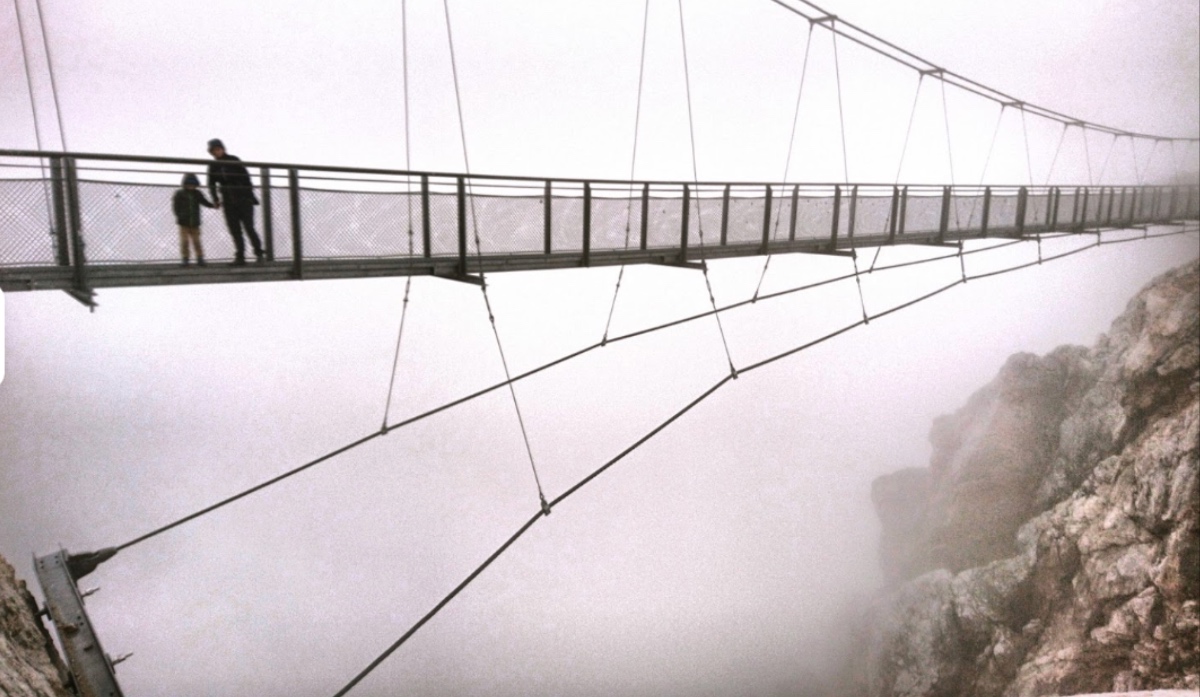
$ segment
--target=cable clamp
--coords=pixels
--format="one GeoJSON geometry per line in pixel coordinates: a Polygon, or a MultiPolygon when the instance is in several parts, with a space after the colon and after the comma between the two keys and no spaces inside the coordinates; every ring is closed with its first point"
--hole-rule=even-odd
{"type": "Polygon", "coordinates": [[[548,516],[551,514],[551,508],[544,495],[539,492],[539,497],[542,511],[543,515],[548,516]]]}

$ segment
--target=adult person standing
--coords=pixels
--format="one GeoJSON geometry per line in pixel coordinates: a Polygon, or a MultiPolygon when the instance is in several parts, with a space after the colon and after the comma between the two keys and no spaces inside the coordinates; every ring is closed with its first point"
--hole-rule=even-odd
{"type": "Polygon", "coordinates": [[[211,196],[216,208],[223,210],[229,232],[234,241],[236,253],[234,265],[245,265],[245,244],[242,229],[249,238],[257,261],[261,262],[264,258],[263,248],[254,226],[254,207],[260,203],[255,195],[249,173],[237,157],[227,153],[221,139],[208,140],[208,152],[216,161],[208,166],[207,181],[211,196]]]}

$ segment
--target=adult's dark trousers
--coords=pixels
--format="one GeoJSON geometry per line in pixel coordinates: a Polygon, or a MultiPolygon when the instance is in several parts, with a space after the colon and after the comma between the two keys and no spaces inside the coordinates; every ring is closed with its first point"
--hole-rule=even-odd
{"type": "Polygon", "coordinates": [[[245,244],[243,233],[249,239],[256,257],[263,257],[263,248],[254,226],[254,203],[252,199],[232,199],[226,198],[222,205],[227,226],[234,242],[237,260],[245,260],[245,244]]]}

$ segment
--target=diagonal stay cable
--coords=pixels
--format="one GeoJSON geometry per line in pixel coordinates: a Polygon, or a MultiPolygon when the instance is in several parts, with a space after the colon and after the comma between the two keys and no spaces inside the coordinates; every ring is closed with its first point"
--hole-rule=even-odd
{"type": "MultiPolygon", "coordinates": [[[[645,62],[648,28],[649,0],[645,0],[642,39],[639,66],[639,70],[630,172],[630,182],[626,214],[624,247],[627,251],[629,247],[633,199],[634,175],[635,175],[641,107],[643,92],[645,62]]],[[[613,297],[602,337],[601,343],[606,344],[626,266],[624,262],[620,267],[615,285],[613,297]]]]}
{"type": "MultiPolygon", "coordinates": [[[[603,346],[598,342],[579,349],[512,377],[390,425],[384,430],[373,432],[260,483],[116,546],[117,551],[133,546],[294,476],[368,442],[381,435],[405,427],[453,408],[580,357],[603,346]]],[[[745,299],[712,311],[706,311],[631,332],[609,339],[610,344],[647,335],[709,317],[714,314],[753,305],[755,300],[745,299]]],[[[854,278],[854,274],[845,274],[760,296],[757,301],[771,300],[854,278]]],[[[948,254],[878,267],[879,272],[926,264],[953,257],[958,254],[948,254]]],[[[968,254],[984,253],[1025,242],[1022,238],[964,253],[968,254]]]]}
{"type": "MultiPolygon", "coordinates": [[[[802,64],[802,68],[790,137],[789,138],[784,170],[782,181],[786,184],[789,175],[803,92],[806,79],[808,61],[814,28],[814,23],[810,21],[802,64]]],[[[760,277],[755,290],[754,296],[756,299],[760,291],[773,254],[767,253],[760,277]]],[[[782,218],[782,206],[776,215],[775,231],[771,239],[777,238],[778,228],[782,218]]]]}
{"type": "MultiPolygon", "coordinates": [[[[1006,109],[1007,105],[1002,104],[999,113],[988,148],[980,177],[979,188],[982,189],[986,178],[986,174],[1006,109]]],[[[972,202],[967,225],[968,230],[972,226],[977,205],[978,196],[976,195],[971,197],[972,202]]]]}
{"type": "Polygon", "coordinates": [[[722,322],[719,313],[715,312],[717,307],[705,257],[705,245],[697,160],[697,151],[695,141],[694,122],[690,84],[690,76],[682,0],[677,0],[679,14],[685,88],[687,107],[693,179],[696,187],[696,221],[699,238],[700,258],[700,267],[714,314],[731,377],[736,379],[738,373],[734,365],[722,322]]]}
{"type": "MultiPolygon", "coordinates": [[[[347,694],[397,650],[506,551],[544,516],[545,512],[537,512],[528,519],[490,555],[450,592],[336,693],[333,697],[343,697],[347,694]]],[[[885,317],[933,298],[971,280],[987,278],[1017,271],[1037,264],[1034,262],[963,278],[888,309],[852,323],[820,337],[743,367],[742,374],[767,366],[833,339],[861,326],[866,326],[870,320],[885,317]]],[[[579,480],[552,501],[551,505],[556,506],[572,496],[733,380],[734,375],[725,375],[714,384],[612,458],[579,480]]],[[[1049,257],[1047,261],[1068,257],[1099,246],[1100,242],[1093,242],[1088,245],[1049,257]]]]}
{"type": "MultiPolygon", "coordinates": [[[[948,106],[946,94],[946,80],[940,80],[941,86],[942,100],[944,120],[947,142],[947,150],[950,172],[950,181],[952,190],[956,183],[954,164],[948,113],[948,106]]],[[[957,202],[953,205],[955,217],[955,224],[958,229],[962,229],[959,214],[957,202]]]]}
{"type": "MultiPolygon", "coordinates": [[[[470,198],[470,209],[481,290],[490,323],[507,382],[534,480],[539,500],[543,510],[548,514],[549,509],[540,480],[525,424],[496,322],[488,291],[487,282],[483,269],[483,262],[474,195],[468,191],[470,198]]],[[[470,170],[468,151],[462,108],[461,91],[459,85],[448,0],[443,0],[446,25],[461,142],[464,160],[464,166],[470,187],[470,170]]]]}
{"type": "MultiPolygon", "coordinates": [[[[405,169],[411,171],[410,111],[407,32],[407,0],[401,0],[402,56],[403,82],[405,156],[405,169]]],[[[402,303],[402,307],[391,372],[381,428],[381,432],[386,433],[398,365],[413,277],[409,275],[406,279],[402,303]]],[[[414,256],[414,241],[411,175],[406,175],[407,226],[408,255],[410,259],[414,256]]]]}

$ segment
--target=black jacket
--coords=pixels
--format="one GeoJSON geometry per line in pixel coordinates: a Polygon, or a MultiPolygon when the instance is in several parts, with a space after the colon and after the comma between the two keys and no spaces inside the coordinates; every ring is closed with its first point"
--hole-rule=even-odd
{"type": "Polygon", "coordinates": [[[225,154],[208,166],[207,182],[210,193],[214,202],[219,205],[222,199],[218,191],[218,183],[227,202],[233,202],[251,200],[253,204],[258,204],[259,200],[255,196],[249,173],[236,156],[225,154]]]}
{"type": "Polygon", "coordinates": [[[214,207],[199,189],[191,189],[181,188],[176,191],[173,197],[173,209],[178,225],[190,227],[200,227],[201,221],[200,206],[214,207]]]}

